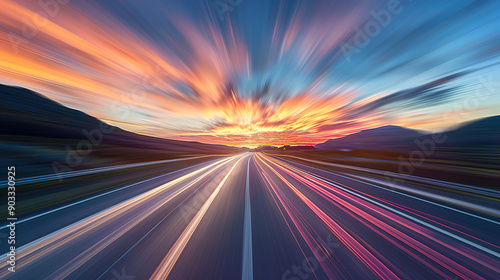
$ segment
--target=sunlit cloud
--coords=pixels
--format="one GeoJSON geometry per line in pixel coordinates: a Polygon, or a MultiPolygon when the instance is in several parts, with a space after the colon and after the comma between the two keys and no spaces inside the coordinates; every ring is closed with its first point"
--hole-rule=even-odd
{"type": "MultiPolygon", "coordinates": [[[[424,14],[426,3],[397,2],[398,11],[361,47],[346,59],[345,47],[367,23],[378,20],[373,16],[388,8],[386,2],[369,2],[361,3],[320,1],[295,3],[289,2],[245,1],[221,21],[212,5],[206,2],[176,3],[153,5],[123,1],[120,6],[104,1],[72,2],[49,6],[41,5],[39,1],[17,1],[5,0],[0,10],[0,82],[29,88],[72,108],[78,109],[127,130],[143,134],[185,140],[243,146],[298,144],[313,144],[361,130],[387,124],[403,125],[420,129],[435,129],[454,124],[441,117],[454,109],[450,105],[467,97],[486,74],[498,77],[499,67],[492,64],[499,56],[500,39],[497,30],[500,19],[488,11],[499,7],[496,3],[466,4],[434,4],[433,13],[424,14]]],[[[489,98],[480,100],[476,107],[468,109],[468,119],[498,113],[495,104],[500,104],[499,89],[494,87],[489,98]]]]}

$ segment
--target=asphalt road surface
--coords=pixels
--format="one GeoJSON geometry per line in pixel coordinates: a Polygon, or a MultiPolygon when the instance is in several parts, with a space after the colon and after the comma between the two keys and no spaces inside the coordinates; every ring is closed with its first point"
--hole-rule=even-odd
{"type": "MultiPolygon", "coordinates": [[[[500,217],[498,192],[439,181],[433,188],[429,180],[401,182],[385,180],[375,172],[373,176],[332,166],[322,166],[298,162],[291,158],[275,157],[261,153],[246,153],[241,155],[211,159],[128,184],[113,185],[119,176],[110,178],[104,182],[111,187],[31,212],[18,218],[15,229],[16,241],[15,271],[11,273],[7,246],[1,246],[4,250],[0,270],[1,279],[209,279],[286,279],[290,280],[313,279],[500,279],[500,217]]],[[[10,231],[5,222],[1,227],[2,243],[6,243],[10,231]]],[[[147,168],[137,173],[146,174],[147,168]]]]}

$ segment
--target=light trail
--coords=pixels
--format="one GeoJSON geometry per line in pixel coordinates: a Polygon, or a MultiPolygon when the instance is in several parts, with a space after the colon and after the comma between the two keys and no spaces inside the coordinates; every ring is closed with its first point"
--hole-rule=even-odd
{"type": "MultiPolygon", "coordinates": [[[[358,258],[361,261],[372,270],[375,274],[384,279],[394,279],[398,277],[378,259],[373,255],[355,239],[349,234],[337,223],[333,220],[315,204],[283,177],[273,168],[260,156],[258,156],[259,160],[265,165],[290,188],[291,188],[300,199],[309,206],[312,211],[323,221],[341,242],[353,252],[358,258]]],[[[282,205],[286,208],[290,216],[295,222],[296,218],[293,217],[291,207],[282,201],[282,205]]],[[[275,192],[275,194],[283,195],[278,189],[276,185],[267,177],[268,183],[272,185],[275,192]]],[[[308,243],[311,250],[314,251],[314,244],[306,238],[304,238],[308,243]]],[[[297,229],[301,230],[299,223],[296,222],[297,229]]],[[[266,172],[261,168],[262,174],[266,172]]]]}
{"type": "MultiPolygon", "coordinates": [[[[337,176],[354,181],[359,183],[364,184],[383,190],[401,195],[424,202],[430,204],[456,212],[463,214],[495,224],[500,225],[499,221],[494,220],[481,216],[458,209],[419,197],[408,194],[404,192],[391,189],[392,188],[398,189],[398,186],[391,185],[390,188],[383,187],[372,183],[360,180],[355,178],[351,175],[348,176],[340,174],[340,172],[333,173],[329,171],[309,166],[296,162],[294,164],[324,173],[331,174],[337,176]]],[[[494,212],[494,209],[488,209],[487,213],[494,213],[494,216],[500,216],[499,211],[494,212]]],[[[479,209],[482,207],[475,207],[472,209],[479,209]]],[[[428,198],[433,198],[433,196],[428,196],[428,198]]]]}
{"type": "Polygon", "coordinates": [[[167,278],[174,266],[183,250],[205,214],[217,196],[223,186],[235,168],[238,164],[244,157],[240,157],[236,162],[231,168],[224,178],[213,192],[194,217],[165,257],[150,278],[151,279],[167,279],[167,278]]]}
{"type": "Polygon", "coordinates": [[[440,180],[429,178],[420,177],[413,175],[403,174],[392,172],[367,168],[334,163],[326,162],[315,160],[299,157],[287,155],[283,155],[283,157],[293,158],[299,160],[313,163],[331,167],[364,172],[374,174],[378,174],[383,175],[388,177],[397,178],[439,186],[444,187],[449,189],[453,189],[484,196],[500,199],[500,190],[488,189],[452,182],[448,182],[440,180]]]}
{"type": "MultiPolygon", "coordinates": [[[[190,169],[194,167],[201,166],[207,163],[201,163],[193,166],[188,167],[170,172],[165,174],[163,174],[143,180],[121,187],[87,198],[56,208],[36,215],[21,219],[16,222],[18,224],[24,223],[31,220],[62,210],[66,209],[70,207],[84,203],[97,198],[101,197],[123,190],[127,189],[131,187],[151,181],[157,179],[164,177],[190,169]]],[[[6,225],[0,227],[0,230],[8,227],[7,223],[6,225]]]]}
{"type": "MultiPolygon", "coordinates": [[[[46,254],[58,252],[57,250],[70,242],[78,242],[79,239],[96,232],[112,224],[116,224],[116,229],[112,229],[105,237],[83,252],[75,258],[59,268],[52,276],[64,278],[92,257],[116,240],[126,232],[135,226],[172,199],[210,174],[227,163],[237,158],[237,155],[229,158],[220,160],[207,166],[180,177],[160,186],[93,215],[89,217],[19,248],[19,254],[23,257],[18,259],[18,265],[28,265],[30,262],[43,259],[46,254]],[[171,189],[175,186],[189,179],[193,180],[164,197],[165,192],[171,189]],[[132,218],[127,218],[126,214],[134,210],[141,212],[134,214],[132,218]],[[126,218],[125,221],[119,217],[126,218]]],[[[0,277],[6,276],[9,272],[3,269],[8,265],[7,258],[4,258],[0,267],[0,277]]]]}
{"type": "MultiPolygon", "coordinates": [[[[455,253],[468,258],[478,264],[496,273],[500,273],[500,263],[497,259],[491,258],[474,250],[445,241],[434,233],[440,233],[464,243],[499,259],[500,254],[495,251],[426,222],[413,216],[407,214],[359,193],[355,192],[340,184],[331,182],[274,159],[264,156],[258,156],[259,160],[263,163],[302,200],[320,217],[324,214],[317,210],[315,205],[308,200],[297,188],[279,173],[283,172],[298,182],[303,187],[308,188],[342,210],[404,251],[425,263],[437,273],[445,277],[440,268],[432,266],[429,262],[423,260],[412,252],[394,242],[396,238],[414,250],[427,257],[444,268],[463,278],[484,279],[472,271],[457,263],[445,255],[438,252],[435,248],[442,250],[451,250],[455,253]],[[420,238],[431,244],[437,244],[441,246],[432,248],[419,241],[377,217],[381,216],[389,221],[395,221],[409,229],[420,238]]],[[[265,170],[261,169],[262,174],[266,174],[265,170]]]]}
{"type": "Polygon", "coordinates": [[[20,233],[32,225],[48,226],[53,231],[40,238],[38,234],[18,248],[15,274],[7,271],[8,264],[5,256],[0,265],[0,279],[28,279],[33,276],[46,279],[81,278],[92,279],[108,279],[126,271],[128,275],[149,279],[306,279],[454,279],[498,279],[500,275],[500,248],[496,234],[497,224],[491,215],[482,214],[470,209],[466,212],[431,198],[423,199],[416,195],[389,189],[351,177],[266,155],[247,153],[207,162],[172,172],[169,182],[154,181],[155,177],[68,204],[60,209],[45,211],[27,222],[18,224],[20,233]],[[69,209],[82,218],[76,222],[58,221],[60,217],[67,219],[69,209]],[[103,201],[95,198],[118,195],[103,211],[103,201]],[[182,209],[183,205],[191,207],[188,214],[182,209]]]}

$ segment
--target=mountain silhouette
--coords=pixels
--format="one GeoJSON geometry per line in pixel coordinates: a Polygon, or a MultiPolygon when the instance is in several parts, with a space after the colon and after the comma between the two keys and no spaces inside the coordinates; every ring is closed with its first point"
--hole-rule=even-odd
{"type": "Polygon", "coordinates": [[[479,119],[464,123],[452,130],[445,133],[447,136],[446,144],[450,147],[477,148],[494,148],[500,146],[500,115],[498,115],[479,119]]]}
{"type": "Polygon", "coordinates": [[[393,125],[388,125],[380,127],[365,130],[339,138],[327,140],[326,142],[315,145],[316,148],[321,149],[397,149],[406,148],[413,140],[422,135],[421,133],[415,130],[393,125]]]}
{"type": "Polygon", "coordinates": [[[236,148],[219,145],[214,145],[195,142],[165,139],[137,134],[109,125],[98,119],[80,111],[66,107],[39,94],[30,90],[24,88],[0,85],[0,95],[1,101],[0,108],[2,112],[2,134],[8,138],[6,135],[51,138],[76,139],[86,139],[85,131],[89,132],[97,130],[106,130],[110,133],[103,132],[102,144],[118,145],[123,146],[138,147],[146,149],[157,149],[172,150],[178,152],[187,151],[185,152],[202,151],[206,150],[211,151],[219,149],[236,149],[236,148]]]}
{"type": "Polygon", "coordinates": [[[157,160],[189,156],[212,154],[224,154],[240,152],[240,148],[194,142],[165,139],[142,135],[130,132],[108,124],[98,119],[80,111],[66,107],[35,92],[24,88],[0,85],[0,105],[1,129],[0,152],[4,155],[0,161],[4,166],[13,165],[21,167],[26,173],[35,174],[43,174],[53,172],[51,165],[55,162],[66,163],[69,155],[75,152],[83,155],[80,162],[75,166],[70,167],[75,170],[116,164],[157,160]]]}
{"type": "Polygon", "coordinates": [[[438,133],[429,133],[425,134],[418,131],[398,126],[391,125],[365,130],[349,135],[335,139],[331,139],[319,144],[315,145],[316,148],[329,150],[344,149],[360,149],[383,150],[407,150],[420,149],[416,143],[429,139],[444,139],[443,141],[435,143],[437,150],[459,151],[460,150],[475,150],[484,153],[490,151],[498,152],[500,148],[500,116],[492,116],[471,121],[461,124],[450,130],[438,133]]]}

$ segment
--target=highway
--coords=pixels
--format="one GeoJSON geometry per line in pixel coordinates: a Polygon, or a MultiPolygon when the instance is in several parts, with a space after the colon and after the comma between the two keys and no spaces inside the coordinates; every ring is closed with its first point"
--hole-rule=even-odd
{"type": "MultiPolygon", "coordinates": [[[[160,169],[153,174],[146,168],[136,172],[137,179],[132,183],[116,183],[120,175],[103,179],[107,189],[69,199],[59,204],[38,208],[19,217],[16,227],[16,272],[8,271],[7,247],[3,245],[0,279],[183,279],[283,279],[290,280],[313,279],[500,279],[500,216],[498,192],[474,186],[463,186],[446,182],[415,178],[407,181],[388,181],[375,172],[371,175],[329,165],[315,164],[267,154],[248,152],[240,155],[203,159],[195,164],[185,164],[167,172],[160,169]]],[[[0,229],[3,244],[9,232],[5,222],[0,229]]],[[[16,191],[29,188],[29,181],[16,191]]],[[[100,174],[108,172],[105,168],[100,174]]]]}

